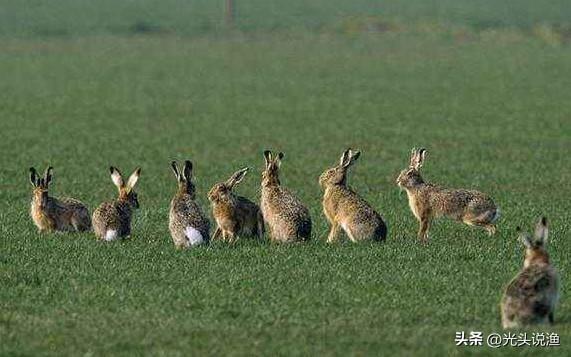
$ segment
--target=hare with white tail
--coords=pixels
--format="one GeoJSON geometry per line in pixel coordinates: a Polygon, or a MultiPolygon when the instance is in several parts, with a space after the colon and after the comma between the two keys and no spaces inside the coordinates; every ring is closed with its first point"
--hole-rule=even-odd
{"type": "Polygon", "coordinates": [[[111,178],[118,190],[118,198],[114,200],[104,202],[94,211],[92,221],[95,235],[100,239],[106,241],[112,241],[128,237],[131,232],[131,223],[133,210],[139,208],[139,203],[137,193],[133,190],[138,181],[141,171],[138,167],[131,175],[126,184],[119,170],[114,167],[110,167],[111,178]]]}
{"type": "Polygon", "coordinates": [[[428,240],[428,231],[433,218],[444,216],[460,221],[468,225],[482,227],[491,235],[495,234],[496,230],[495,224],[500,215],[500,211],[491,198],[483,193],[473,190],[444,188],[425,182],[420,173],[420,169],[423,165],[427,153],[426,149],[412,149],[409,167],[401,172],[396,181],[398,186],[406,190],[411,211],[420,223],[418,238],[425,244],[428,240]]]}
{"type": "Polygon", "coordinates": [[[53,231],[74,231],[81,232],[91,230],[91,221],[87,207],[81,202],[72,198],[56,198],[49,195],[48,189],[53,177],[52,171],[53,167],[48,167],[45,172],[44,177],[40,177],[33,166],[30,170],[30,181],[33,187],[33,195],[30,213],[33,221],[40,232],[53,231]]]}
{"type": "Polygon", "coordinates": [[[177,179],[179,189],[171,201],[169,217],[169,228],[174,244],[176,248],[188,248],[209,242],[210,223],[204,214],[201,208],[195,200],[195,187],[192,180],[193,163],[187,159],[182,172],[179,171],[176,161],[171,162],[172,169],[177,179]]]}
{"type": "Polygon", "coordinates": [[[261,199],[260,204],[264,220],[268,226],[271,239],[278,242],[289,242],[306,241],[310,239],[311,235],[312,223],[309,211],[305,205],[291,192],[282,186],[279,179],[279,171],[284,154],[280,152],[275,158],[270,151],[264,151],[265,164],[265,168],[262,174],[261,191],[261,199]]]}
{"type": "Polygon", "coordinates": [[[259,206],[250,200],[244,197],[235,194],[233,190],[244,178],[248,172],[248,168],[244,168],[234,173],[228,180],[214,185],[208,194],[208,198],[212,206],[212,212],[217,224],[217,227],[213,235],[213,239],[217,239],[221,234],[222,240],[232,242],[238,237],[243,235],[258,238],[262,238],[264,231],[264,227],[263,218],[259,206]]]}
{"type": "Polygon", "coordinates": [[[519,238],[526,248],[523,268],[520,272],[507,286],[501,302],[501,318],[503,328],[519,328],[530,325],[548,322],[553,325],[554,319],[554,310],[559,298],[559,280],[557,272],[551,263],[546,248],[548,236],[547,220],[543,216],[536,226],[534,237],[521,231],[518,226],[519,238]]]}
{"type": "Polygon", "coordinates": [[[340,227],[344,230],[350,240],[354,242],[366,240],[381,241],[385,240],[387,235],[387,228],[385,223],[379,214],[361,197],[357,193],[347,186],[347,174],[348,170],[360,156],[360,152],[347,149],[342,155],[338,165],[327,170],[320,176],[319,180],[320,186],[324,189],[323,206],[324,213],[331,226],[327,242],[331,243],[337,239],[340,227]]]}

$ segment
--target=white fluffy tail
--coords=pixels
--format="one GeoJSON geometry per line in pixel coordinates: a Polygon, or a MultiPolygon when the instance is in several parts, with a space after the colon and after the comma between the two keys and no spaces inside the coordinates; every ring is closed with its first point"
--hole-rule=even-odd
{"type": "Polygon", "coordinates": [[[189,241],[190,245],[192,246],[202,244],[204,241],[202,234],[196,229],[194,227],[188,226],[185,229],[185,235],[189,241]]]}
{"type": "Polygon", "coordinates": [[[112,241],[118,238],[118,234],[117,230],[107,230],[104,238],[106,242],[107,241],[112,241]]]}

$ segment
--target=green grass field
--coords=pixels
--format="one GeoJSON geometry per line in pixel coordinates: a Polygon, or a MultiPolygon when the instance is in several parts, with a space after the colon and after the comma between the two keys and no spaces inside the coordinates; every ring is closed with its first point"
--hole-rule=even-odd
{"type": "Polygon", "coordinates": [[[48,8],[44,1],[0,1],[0,150],[2,154],[0,176],[0,355],[432,355],[436,356],[475,353],[570,355],[571,347],[570,261],[571,195],[571,49],[564,31],[571,6],[562,0],[541,7],[533,1],[482,2],[481,8],[470,1],[401,1],[386,7],[361,0],[336,8],[322,0],[306,9],[301,1],[256,8],[262,1],[243,2],[237,31],[227,34],[219,28],[221,4],[199,1],[187,5],[174,1],[144,1],[138,12],[107,0],[94,10],[86,1],[56,1],[48,8]],[[264,149],[283,150],[282,183],[295,191],[310,208],[314,224],[313,240],[309,244],[288,246],[244,240],[233,246],[218,243],[190,251],[175,251],[167,229],[168,205],[177,185],[169,167],[170,160],[194,160],[199,201],[208,210],[207,189],[243,165],[253,169],[237,191],[257,200],[264,149]],[[541,213],[551,219],[550,252],[564,282],[555,325],[532,328],[529,332],[558,332],[562,347],[549,349],[455,347],[455,331],[500,332],[499,303],[503,287],[521,267],[524,252],[515,232],[516,225],[531,228],[541,213]],[[97,241],[92,234],[39,235],[28,214],[31,191],[27,170],[32,165],[42,171],[48,163],[56,168],[52,195],[79,197],[93,210],[101,201],[115,197],[115,189],[108,175],[108,165],[116,165],[126,174],[139,165],[143,168],[138,190],[141,209],[135,214],[132,239],[107,245],[97,241]],[[394,182],[413,146],[426,146],[430,152],[423,173],[427,180],[453,187],[471,187],[490,193],[504,213],[496,237],[447,221],[438,221],[431,230],[431,244],[423,247],[416,242],[417,223],[394,182]],[[322,212],[318,174],[336,162],[345,147],[359,148],[363,154],[350,176],[350,184],[380,211],[390,227],[386,244],[325,244],[328,227],[322,212]],[[382,19],[396,25],[387,31],[363,31],[361,24],[382,19]],[[166,31],[131,31],[141,21],[166,31]],[[204,24],[184,19],[185,11],[203,15],[204,24]]]}

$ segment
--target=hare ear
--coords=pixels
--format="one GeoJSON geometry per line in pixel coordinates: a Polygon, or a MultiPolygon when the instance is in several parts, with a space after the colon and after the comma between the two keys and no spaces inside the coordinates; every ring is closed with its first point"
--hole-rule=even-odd
{"type": "Polygon", "coordinates": [[[353,164],[356,160],[357,161],[361,154],[361,152],[357,150],[354,151],[350,149],[350,159],[348,164],[349,166],[353,164]]]}
{"type": "Polygon", "coordinates": [[[53,167],[49,166],[46,170],[44,174],[44,182],[47,187],[51,182],[53,177],[52,173],[53,167]]]}
{"type": "Polygon", "coordinates": [[[130,176],[127,183],[126,187],[129,191],[132,190],[138,181],[141,172],[141,168],[137,168],[130,176]]]}
{"type": "Polygon", "coordinates": [[[535,237],[536,241],[546,244],[548,240],[548,226],[546,217],[541,217],[536,226],[535,231],[535,237]]]}
{"type": "Polygon", "coordinates": [[[30,182],[32,185],[32,186],[36,187],[39,185],[38,176],[36,171],[34,167],[30,167],[29,171],[30,173],[30,182]]]}
{"type": "Polygon", "coordinates": [[[533,244],[531,238],[529,234],[522,231],[520,227],[518,226],[516,229],[519,235],[519,239],[522,243],[527,249],[531,249],[533,246],[533,244]]]}
{"type": "Polygon", "coordinates": [[[276,160],[274,160],[278,168],[281,166],[281,162],[282,160],[285,156],[283,152],[279,152],[277,157],[274,159],[276,160]]]}
{"type": "Polygon", "coordinates": [[[171,163],[171,168],[177,179],[178,180],[180,180],[181,179],[180,174],[176,161],[173,160],[171,163]]]}
{"type": "Polygon", "coordinates": [[[118,188],[122,188],[124,186],[124,182],[121,174],[119,170],[116,168],[112,166],[110,168],[111,178],[113,182],[118,188]]]}
{"type": "Polygon", "coordinates": [[[236,172],[227,180],[226,184],[231,188],[235,186],[241,182],[245,177],[249,169],[250,168],[246,167],[236,172]]]}
{"type": "Polygon", "coordinates": [[[412,148],[409,162],[409,166],[412,168],[414,168],[416,166],[417,160],[417,150],[416,148],[412,148]]]}
{"type": "Polygon", "coordinates": [[[424,163],[426,157],[427,151],[425,148],[421,148],[419,151],[419,158],[418,156],[419,167],[423,167],[422,166],[424,163]]]}
{"type": "Polygon", "coordinates": [[[339,166],[344,167],[348,164],[349,159],[350,155],[350,149],[346,149],[342,154],[340,158],[339,165],[339,166]]]}
{"type": "Polygon", "coordinates": [[[184,177],[186,180],[190,182],[191,181],[193,169],[193,165],[191,161],[186,159],[183,171],[184,177]]]}
{"type": "Polygon", "coordinates": [[[265,150],[263,154],[264,155],[266,168],[269,167],[272,161],[272,156],[271,151],[267,150],[265,150]]]}
{"type": "Polygon", "coordinates": [[[427,152],[425,148],[422,148],[418,149],[413,149],[413,153],[411,154],[410,165],[413,169],[419,170],[422,166],[427,152]]]}

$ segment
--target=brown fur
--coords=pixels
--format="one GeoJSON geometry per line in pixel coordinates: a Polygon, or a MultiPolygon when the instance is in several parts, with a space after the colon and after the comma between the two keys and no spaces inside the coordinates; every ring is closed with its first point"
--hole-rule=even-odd
{"type": "Polygon", "coordinates": [[[171,165],[174,173],[177,179],[178,189],[171,202],[169,216],[169,228],[173,242],[176,248],[189,248],[197,244],[204,244],[209,242],[210,223],[204,214],[201,208],[195,200],[195,187],[192,181],[192,163],[187,159],[183,172],[179,172],[176,162],[173,161],[171,165]],[[191,227],[200,233],[202,240],[201,242],[194,242],[191,238],[187,236],[187,229],[191,227]]]}
{"type": "Polygon", "coordinates": [[[263,236],[264,230],[263,218],[260,209],[257,204],[244,197],[236,195],[233,191],[234,187],[240,183],[246,175],[248,168],[244,168],[236,172],[225,182],[218,183],[214,185],[208,194],[208,198],[211,203],[213,215],[217,223],[217,227],[213,235],[213,239],[217,238],[221,235],[223,240],[232,242],[239,236],[250,236],[260,238],[263,236]]]}
{"type": "Polygon", "coordinates": [[[534,240],[530,235],[520,232],[520,238],[526,247],[524,267],[506,287],[501,303],[501,313],[502,325],[505,329],[510,328],[519,328],[534,324],[554,322],[554,310],[559,298],[559,280],[557,272],[551,263],[546,249],[548,232],[547,220],[543,217],[537,224],[534,240]]]}
{"type": "Polygon", "coordinates": [[[127,183],[125,183],[119,170],[111,166],[110,171],[112,180],[118,189],[118,199],[104,202],[94,211],[92,221],[95,234],[98,239],[105,240],[112,240],[125,238],[129,236],[131,232],[131,223],[133,210],[139,208],[139,204],[137,194],[133,189],[138,180],[141,170],[139,167],[132,173],[127,183]],[[109,231],[115,231],[117,235],[113,236],[108,235],[109,231]]]}
{"type": "Polygon", "coordinates": [[[279,168],[284,155],[280,152],[274,160],[270,151],[264,151],[265,163],[265,169],[262,174],[261,193],[260,205],[263,217],[268,227],[271,239],[278,242],[288,242],[305,241],[310,239],[312,224],[310,215],[308,210],[303,204],[292,192],[281,186],[279,178],[279,168]]]}
{"type": "Polygon", "coordinates": [[[420,224],[418,238],[423,242],[427,242],[429,228],[434,218],[445,216],[472,226],[482,227],[492,236],[496,231],[495,223],[499,217],[499,209],[490,197],[478,191],[461,189],[448,189],[425,182],[420,173],[420,169],[425,161],[426,149],[413,149],[411,156],[409,168],[402,171],[396,181],[397,185],[406,190],[411,210],[420,224]]]}
{"type": "Polygon", "coordinates": [[[319,183],[324,190],[323,205],[324,213],[331,226],[327,241],[332,242],[337,239],[339,228],[342,228],[350,239],[354,242],[366,240],[382,241],[386,239],[387,231],[386,225],[381,217],[366,201],[350,188],[347,185],[347,172],[349,168],[360,156],[360,152],[347,149],[343,154],[338,165],[327,170],[320,176],[319,183]]]}
{"type": "Polygon", "coordinates": [[[40,178],[34,168],[30,168],[30,181],[34,187],[32,197],[30,213],[33,221],[37,227],[39,232],[66,231],[74,231],[78,232],[89,231],[91,228],[91,221],[88,209],[82,202],[72,198],[57,198],[49,196],[48,187],[52,180],[52,167],[48,167],[43,178],[40,178]]]}

